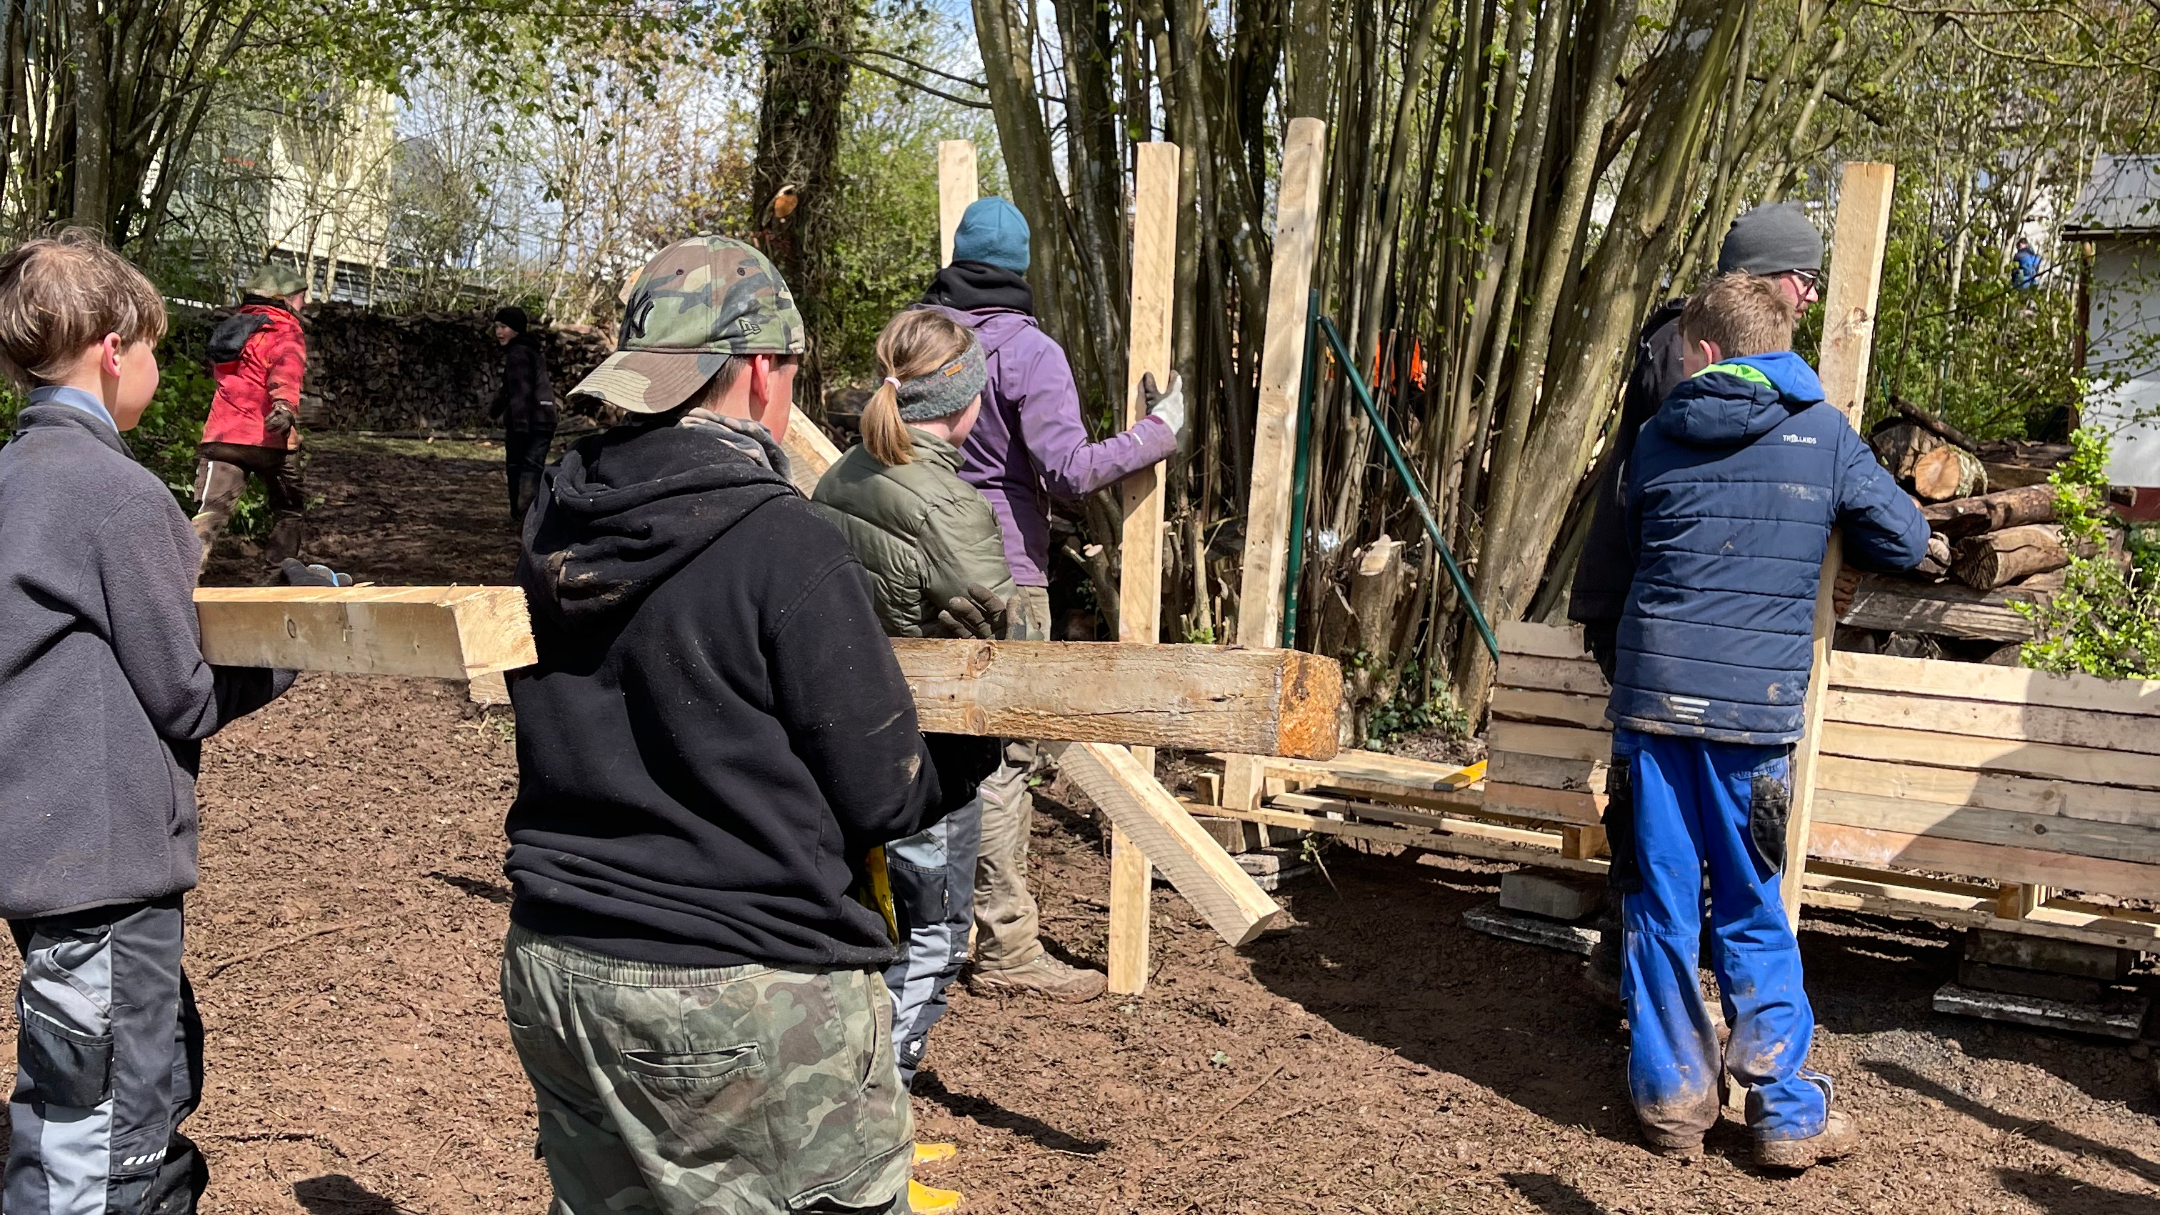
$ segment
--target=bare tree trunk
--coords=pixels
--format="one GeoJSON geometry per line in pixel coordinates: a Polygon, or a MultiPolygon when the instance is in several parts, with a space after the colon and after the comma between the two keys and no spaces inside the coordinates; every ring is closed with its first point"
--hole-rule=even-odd
{"type": "Polygon", "coordinates": [[[108,233],[112,217],[110,204],[111,136],[106,27],[98,0],[67,0],[65,9],[74,74],[73,107],[74,113],[72,222],[108,233]]]}

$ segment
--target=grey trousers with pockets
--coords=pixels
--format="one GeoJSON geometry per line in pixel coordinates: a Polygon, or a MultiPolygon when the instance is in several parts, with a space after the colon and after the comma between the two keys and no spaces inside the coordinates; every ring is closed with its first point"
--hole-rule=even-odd
{"type": "Polygon", "coordinates": [[[201,1101],[203,1031],[182,966],[184,930],[180,895],[155,901],[101,907],[66,915],[9,922],[24,968],[17,994],[18,1076],[9,1111],[12,1131],[1,1205],[9,1215],[190,1215],[207,1182],[207,1167],[193,1143],[177,1129],[201,1101]]]}

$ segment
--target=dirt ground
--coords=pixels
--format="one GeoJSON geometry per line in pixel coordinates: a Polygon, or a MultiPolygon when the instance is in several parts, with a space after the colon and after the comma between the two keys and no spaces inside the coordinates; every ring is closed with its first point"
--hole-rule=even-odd
{"type": "MultiPolygon", "coordinates": [[[[1822,1029],[1813,1058],[1870,1134],[1857,1158],[1789,1180],[1754,1171],[1738,1124],[1721,1124],[1699,1163],[1659,1159],[1639,1147],[1622,1087],[1623,1041],[1614,1020],[1581,989],[1577,959],[1468,932],[1459,915],[1497,893],[1494,866],[1328,849],[1326,871],[1283,892],[1293,924],[1240,953],[1225,948],[1174,892],[1156,892],[1154,976],[1146,995],[1074,1007],[956,995],[914,1097],[919,1138],[955,1140],[960,1157],[925,1179],[962,1189],[973,1212],[1544,1212],[1548,1215],[1650,1215],[1798,1208],[1837,1212],[2043,1212],[2052,1215],[2160,1215],[2160,1112],[2148,1063],[2115,1046],[1933,1015],[1928,996],[1954,973],[1953,934],[1926,924],[1847,917],[1811,918],[1801,939],[1822,1029]]],[[[549,1190],[532,1148],[534,1109],[502,1023],[494,982],[506,917],[499,822],[515,783],[514,725],[500,710],[484,715],[442,683],[307,676],[286,699],[225,731],[204,749],[202,887],[191,899],[190,963],[208,1028],[208,1094],[190,1126],[214,1168],[206,1211],[359,1215],[542,1212],[549,1190]]],[[[317,452],[320,555],[381,581],[501,580],[512,552],[501,517],[499,469],[478,452],[419,456],[358,443],[317,452]]],[[[1108,865],[1097,820],[1060,785],[1039,796],[1033,868],[1048,943],[1071,961],[1102,965],[1108,865]]],[[[13,1024],[0,1012],[0,1067],[12,1061],[13,1024]]]]}

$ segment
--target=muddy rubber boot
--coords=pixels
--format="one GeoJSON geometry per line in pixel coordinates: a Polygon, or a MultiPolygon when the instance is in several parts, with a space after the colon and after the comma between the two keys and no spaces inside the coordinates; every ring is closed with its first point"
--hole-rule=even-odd
{"type": "Polygon", "coordinates": [[[953,1159],[958,1152],[955,1144],[943,1142],[933,1142],[929,1143],[917,1142],[913,1148],[913,1163],[916,1168],[948,1162],[953,1159]]]}
{"type": "Polygon", "coordinates": [[[999,995],[1037,995],[1061,1002],[1082,1003],[1098,998],[1107,990],[1107,978],[1102,972],[1074,968],[1046,953],[1020,966],[995,970],[976,970],[970,981],[970,988],[984,994],[999,995]]]}
{"type": "Polygon", "coordinates": [[[1687,1161],[1700,1159],[1704,1154],[1704,1138],[1700,1135],[1689,1137],[1671,1137],[1654,1135],[1645,1128],[1645,1143],[1654,1154],[1664,1157],[1687,1161]]]}
{"type": "Polygon", "coordinates": [[[911,1179],[908,1184],[908,1197],[910,1210],[916,1215],[945,1215],[958,1209],[962,1198],[961,1192],[930,1187],[911,1179]]]}
{"type": "Polygon", "coordinates": [[[297,558],[301,556],[306,530],[304,519],[300,516],[288,515],[275,520],[263,550],[264,561],[273,567],[280,566],[285,558],[297,558]]]}
{"type": "Polygon", "coordinates": [[[1857,1148],[1860,1136],[1858,1124],[1842,1111],[1832,1110],[1827,1114],[1823,1130],[1808,1139],[1757,1140],[1755,1144],[1755,1162],[1762,1167],[1790,1170],[1804,1170],[1818,1163],[1835,1160],[1849,1154],[1857,1148]]]}

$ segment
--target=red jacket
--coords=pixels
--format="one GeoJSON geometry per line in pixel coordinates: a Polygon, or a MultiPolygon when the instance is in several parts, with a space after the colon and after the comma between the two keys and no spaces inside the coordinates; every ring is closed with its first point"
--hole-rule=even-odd
{"type": "Polygon", "coordinates": [[[215,329],[211,341],[212,372],[217,386],[202,441],[275,448],[298,447],[298,427],[284,433],[269,432],[264,423],[279,403],[297,415],[306,359],[305,339],[299,319],[280,304],[249,303],[215,329]],[[230,357],[237,344],[237,357],[230,357]],[[229,361],[217,361],[223,354],[229,361]]]}

